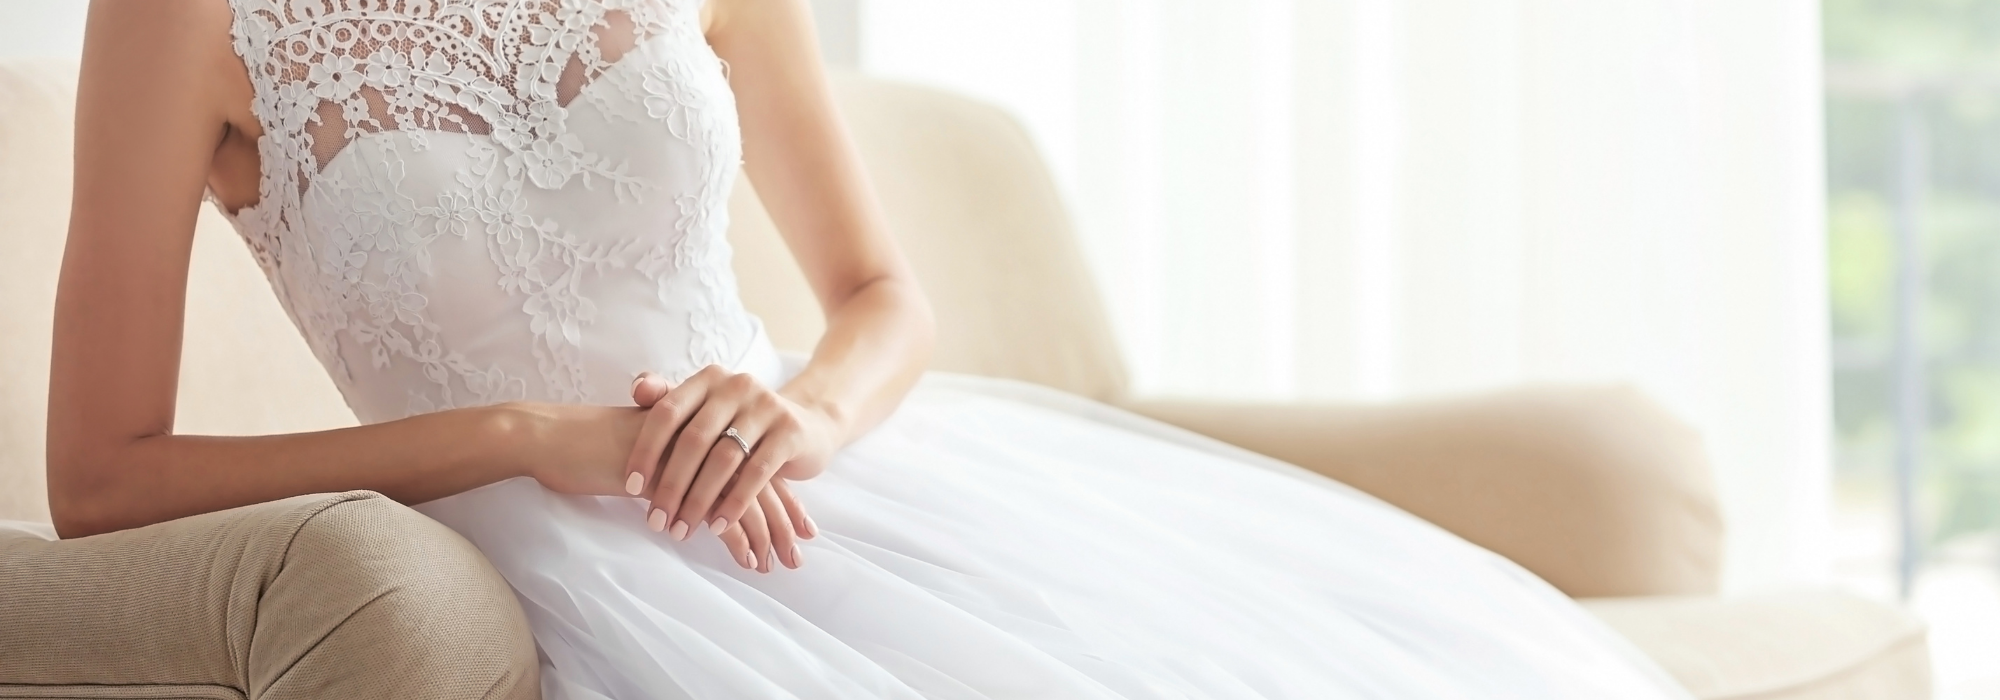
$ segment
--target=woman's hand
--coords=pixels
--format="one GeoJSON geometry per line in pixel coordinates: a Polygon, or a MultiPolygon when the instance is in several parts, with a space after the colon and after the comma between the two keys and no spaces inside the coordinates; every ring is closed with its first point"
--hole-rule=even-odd
{"type": "MultiPolygon", "coordinates": [[[[634,382],[634,400],[643,404],[638,408],[514,402],[489,408],[502,422],[502,433],[517,439],[508,450],[545,489],[580,496],[619,496],[627,491],[620,477],[633,446],[650,420],[650,410],[667,390],[665,382],[634,382]]],[[[781,480],[769,480],[754,496],[754,507],[740,511],[740,527],[720,531],[720,539],[738,565],[768,573],[773,559],[793,569],[801,565],[797,540],[811,540],[819,529],[781,480]]],[[[645,523],[658,533],[667,521],[663,513],[647,504],[651,515],[645,523]]]]}
{"type": "Polygon", "coordinates": [[[745,374],[735,374],[711,365],[673,388],[660,376],[643,372],[633,383],[634,402],[650,410],[627,459],[626,492],[652,500],[647,523],[656,530],[666,529],[676,540],[685,540],[697,523],[708,522],[712,531],[729,539],[739,523],[746,525],[751,547],[777,525],[789,522],[794,532],[809,539],[816,531],[812,523],[776,476],[787,474],[817,474],[838,444],[832,420],[803,408],[745,374]],[[733,427],[738,437],[725,434],[733,427]]]}
{"type": "Polygon", "coordinates": [[[768,573],[774,557],[789,568],[796,569],[801,565],[801,552],[795,540],[812,538],[814,532],[812,524],[782,479],[772,479],[757,496],[755,507],[747,508],[737,525],[723,532],[720,538],[731,554],[732,559],[745,567],[768,573]]]}
{"type": "Polygon", "coordinates": [[[575,495],[626,496],[623,479],[625,462],[649,415],[644,408],[519,401],[474,410],[488,414],[494,428],[486,434],[503,436],[504,443],[498,446],[515,473],[530,475],[550,491],[575,495]]]}
{"type": "MultiPolygon", "coordinates": [[[[663,393],[664,385],[649,390],[643,383],[635,392],[635,400],[643,399],[646,406],[631,408],[525,402],[506,403],[486,410],[502,421],[500,434],[516,438],[504,451],[523,463],[524,469],[546,488],[560,493],[600,496],[624,495],[623,466],[649,418],[649,409],[663,393]]],[[[802,564],[797,540],[815,537],[817,528],[782,480],[770,480],[755,497],[754,506],[740,514],[740,525],[719,533],[734,562],[767,573],[774,559],[793,569],[802,564]]],[[[649,526],[656,531],[663,530],[664,514],[649,505],[649,526]]]]}

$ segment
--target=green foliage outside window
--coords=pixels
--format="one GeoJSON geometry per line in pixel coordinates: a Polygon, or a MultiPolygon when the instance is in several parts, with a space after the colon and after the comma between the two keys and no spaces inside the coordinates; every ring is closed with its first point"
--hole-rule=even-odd
{"type": "Polygon", "coordinates": [[[1823,3],[1825,47],[1831,86],[1827,100],[1830,286],[1838,466],[1842,492],[1886,495],[1895,426],[1891,360],[1895,266],[1894,229],[1900,109],[1913,109],[1923,133],[1923,188],[1917,200],[1926,284],[1921,323],[1929,399],[1919,498],[1925,537],[1932,542],[2000,527],[2000,0],[1827,0],[1823,3]],[[1843,90],[1841,75],[1869,75],[1869,89],[1843,90]]]}

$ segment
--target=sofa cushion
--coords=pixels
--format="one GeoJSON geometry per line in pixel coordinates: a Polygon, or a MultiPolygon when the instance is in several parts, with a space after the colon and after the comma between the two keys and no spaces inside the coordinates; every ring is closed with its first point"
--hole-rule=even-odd
{"type": "Polygon", "coordinates": [[[1779,593],[1727,600],[1699,597],[1589,599],[1583,605],[1636,644],[1702,700],[1894,700],[1931,697],[1930,665],[1924,624],[1896,608],[1836,592],[1815,591],[1779,593]]]}
{"type": "Polygon", "coordinates": [[[1712,594],[1718,589],[1724,535],[1709,464],[1697,432],[1630,387],[1523,387],[1485,395],[1374,405],[1348,405],[1149,400],[1126,402],[1125,408],[1319,473],[1362,490],[1516,562],[1572,597],[1650,596],[1712,594]]]}
{"type": "Polygon", "coordinates": [[[0,525],[0,668],[0,698],[262,698],[266,700],[369,698],[528,700],[538,694],[538,669],[532,636],[511,589],[470,543],[444,525],[370,491],[300,496],[84,538],[51,542],[47,528],[0,525]]]}

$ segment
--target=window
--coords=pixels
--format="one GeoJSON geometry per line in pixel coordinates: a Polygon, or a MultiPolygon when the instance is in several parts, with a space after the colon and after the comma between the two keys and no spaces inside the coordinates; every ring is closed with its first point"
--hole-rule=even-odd
{"type": "Polygon", "coordinates": [[[1930,622],[1941,697],[1988,697],[2000,692],[2000,671],[1990,663],[2000,652],[2000,71],[2000,3],[1993,0],[1829,0],[1824,6],[1828,139],[1829,272],[1836,445],[1836,576],[1854,588],[1883,597],[1901,597],[1930,622]]]}

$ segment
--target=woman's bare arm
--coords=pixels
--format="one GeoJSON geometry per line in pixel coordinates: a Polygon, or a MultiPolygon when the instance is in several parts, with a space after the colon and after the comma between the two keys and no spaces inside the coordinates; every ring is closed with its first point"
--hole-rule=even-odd
{"type": "MultiPolygon", "coordinates": [[[[409,503],[425,501],[512,476],[532,475],[559,492],[621,493],[626,459],[647,415],[640,410],[524,403],[444,412],[371,426],[307,434],[238,438],[179,436],[172,433],[189,249],[203,185],[218,168],[218,148],[255,124],[231,122],[244,100],[242,65],[229,49],[228,8],[221,0],[96,0],[91,9],[78,107],[76,181],[71,228],[58,293],[49,418],[50,505],[59,531],[68,537],[104,532],[303,493],[368,488],[409,503]]],[[[716,21],[719,51],[736,64],[750,168],[828,313],[829,330],[808,369],[783,391],[847,442],[889,413],[919,372],[931,338],[928,309],[887,235],[827,97],[802,3],[771,0],[742,0],[716,21]]]]}
{"type": "Polygon", "coordinates": [[[816,295],[826,316],[826,330],[804,371],[782,388],[781,393],[832,416],[849,442],[890,414],[922,371],[932,346],[934,326],[928,305],[910,269],[890,235],[856,151],[834,107],[806,0],[713,0],[714,16],[707,36],[717,52],[729,65],[743,130],[745,170],[816,295]]]}
{"type": "Polygon", "coordinates": [[[743,133],[745,169],[816,294],[828,325],[804,371],[775,391],[750,376],[711,366],[670,389],[660,377],[641,377],[642,389],[660,396],[627,461],[628,493],[650,497],[649,524],[682,539],[703,523],[727,538],[773,478],[804,479],[818,475],[835,451],[863,434],[893,411],[924,369],[934,332],[928,303],[887,230],[858,158],[835,110],[805,0],[712,0],[703,8],[708,42],[727,64],[743,133]]]}
{"type": "Polygon", "coordinates": [[[310,434],[240,438],[181,436],[172,434],[190,245],[205,183],[218,148],[231,131],[232,81],[245,82],[244,69],[230,48],[229,10],[222,0],[95,0],[90,10],[78,102],[73,210],[57,296],[49,407],[48,466],[51,509],[57,529],[65,538],[94,534],[298,494],[366,488],[414,504],[559,463],[603,465],[595,472],[537,476],[558,489],[618,494],[624,462],[643,416],[640,410],[531,404],[448,411],[389,423],[310,434]]]}

